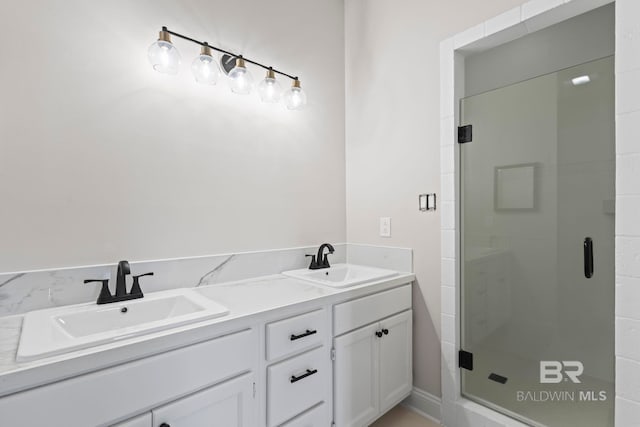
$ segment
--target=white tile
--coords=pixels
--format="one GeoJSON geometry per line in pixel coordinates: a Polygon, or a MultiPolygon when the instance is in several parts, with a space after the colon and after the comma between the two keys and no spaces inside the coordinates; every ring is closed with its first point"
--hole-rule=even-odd
{"type": "Polygon", "coordinates": [[[617,316],[640,320],[640,278],[635,278],[629,277],[619,276],[616,278],[615,305],[615,312],[617,316]]]}
{"type": "Polygon", "coordinates": [[[484,23],[481,23],[462,32],[454,36],[453,46],[455,50],[462,48],[471,44],[481,39],[485,36],[485,32],[484,23]]]}
{"type": "Polygon", "coordinates": [[[639,111],[640,109],[640,68],[632,70],[616,73],[616,114],[622,114],[639,111]]]}
{"type": "Polygon", "coordinates": [[[442,174],[441,177],[441,196],[442,201],[454,201],[455,193],[455,178],[454,174],[442,174]]]}
{"type": "Polygon", "coordinates": [[[441,317],[441,338],[442,342],[453,344],[455,345],[455,319],[453,316],[442,314],[441,317]]]}
{"type": "Polygon", "coordinates": [[[617,357],[616,360],[616,396],[629,400],[640,402],[640,364],[631,360],[625,358],[617,357]]]}
{"type": "Polygon", "coordinates": [[[441,261],[441,281],[443,286],[455,287],[456,283],[455,276],[456,278],[456,266],[455,259],[449,258],[443,258],[441,261]]]}
{"type": "Polygon", "coordinates": [[[448,427],[457,427],[457,415],[459,410],[458,406],[454,400],[443,399],[441,406],[442,421],[443,426],[448,427]]]}
{"type": "Polygon", "coordinates": [[[617,156],[616,165],[616,195],[640,195],[640,153],[635,154],[623,154],[617,156]]]}
{"type": "Polygon", "coordinates": [[[617,397],[615,403],[615,427],[640,427],[640,403],[617,397]]]}
{"type": "Polygon", "coordinates": [[[549,11],[552,9],[564,4],[564,0],[532,0],[521,5],[522,11],[521,21],[525,21],[530,19],[537,15],[539,15],[549,11]]]}
{"type": "Polygon", "coordinates": [[[622,72],[640,68],[640,38],[640,20],[637,19],[640,15],[640,1],[634,0],[616,1],[616,68],[617,72],[622,72]]]}
{"type": "MultiPolygon", "coordinates": [[[[640,196],[634,195],[627,196],[618,196],[616,199],[616,235],[627,236],[640,237],[640,222],[638,219],[638,212],[640,212],[640,196]]],[[[640,184],[640,181],[635,183],[640,184]]]]}
{"type": "MultiPolygon", "coordinates": [[[[450,376],[454,382],[455,380],[455,373],[458,368],[457,363],[457,353],[455,345],[452,343],[446,342],[441,345],[442,356],[444,364],[446,371],[450,373],[450,376]]],[[[453,399],[454,395],[448,395],[453,399]]]]}
{"type": "Polygon", "coordinates": [[[440,147],[440,159],[441,173],[454,173],[454,145],[444,146],[440,147]]]}
{"type": "Polygon", "coordinates": [[[493,18],[486,21],[485,24],[485,35],[488,36],[506,29],[518,25],[521,21],[522,15],[522,8],[518,6],[493,18]]]}
{"type": "Polygon", "coordinates": [[[617,236],[615,242],[616,250],[616,274],[620,276],[633,277],[640,278],[640,238],[617,236]]]}
{"type": "Polygon", "coordinates": [[[640,321],[638,320],[622,318],[616,318],[615,327],[616,345],[616,356],[633,360],[640,363],[640,321]]]}
{"type": "Polygon", "coordinates": [[[455,114],[454,108],[454,62],[453,39],[448,39],[440,43],[440,111],[441,109],[440,117],[442,118],[452,116],[455,114]]]}
{"type": "MultiPolygon", "coordinates": [[[[440,127],[440,147],[454,147],[456,140],[456,134],[455,119],[453,115],[449,115],[449,116],[441,118],[440,127]]],[[[441,170],[441,173],[450,173],[454,171],[445,172],[441,170]]]]}
{"type": "Polygon", "coordinates": [[[455,203],[451,201],[443,201],[440,203],[441,215],[441,228],[451,230],[455,229],[455,203]]]}
{"type": "Polygon", "coordinates": [[[441,256],[445,258],[455,258],[455,231],[451,230],[441,230],[441,256]]]}
{"type": "Polygon", "coordinates": [[[640,112],[633,112],[635,113],[617,115],[616,120],[616,154],[640,154],[640,126],[637,125],[640,123],[640,112]]]}
{"type": "Polygon", "coordinates": [[[455,296],[456,292],[456,289],[452,287],[441,287],[441,313],[448,314],[454,316],[456,313],[456,300],[455,296]]]}

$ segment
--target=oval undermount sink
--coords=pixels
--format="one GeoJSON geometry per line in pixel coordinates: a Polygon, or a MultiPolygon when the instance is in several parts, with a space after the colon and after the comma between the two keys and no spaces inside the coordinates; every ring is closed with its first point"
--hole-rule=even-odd
{"type": "Polygon", "coordinates": [[[340,288],[353,286],[367,282],[379,280],[392,277],[398,275],[396,271],[358,265],[350,264],[335,264],[328,268],[315,270],[305,269],[286,271],[282,273],[283,275],[308,281],[314,283],[336,288],[340,288]]]}
{"type": "Polygon", "coordinates": [[[223,306],[189,289],[176,289],[174,290],[152,293],[140,299],[102,305],[92,303],[61,307],[30,312],[25,315],[16,359],[20,361],[29,361],[116,341],[226,315],[230,312],[223,306]]]}

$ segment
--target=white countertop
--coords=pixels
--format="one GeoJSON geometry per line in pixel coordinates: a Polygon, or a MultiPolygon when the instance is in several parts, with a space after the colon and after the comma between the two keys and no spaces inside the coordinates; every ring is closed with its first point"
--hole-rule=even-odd
{"type": "Polygon", "coordinates": [[[111,366],[146,357],[210,339],[247,328],[260,321],[261,317],[273,315],[275,310],[286,310],[285,314],[297,310],[304,310],[306,306],[330,304],[385,290],[414,281],[415,275],[410,273],[400,273],[394,277],[351,287],[339,289],[321,286],[281,275],[264,276],[237,282],[232,282],[194,288],[199,292],[228,308],[231,312],[226,316],[103,345],[29,362],[17,362],[16,357],[21,331],[23,315],[0,317],[0,397],[6,395],[111,366]]]}

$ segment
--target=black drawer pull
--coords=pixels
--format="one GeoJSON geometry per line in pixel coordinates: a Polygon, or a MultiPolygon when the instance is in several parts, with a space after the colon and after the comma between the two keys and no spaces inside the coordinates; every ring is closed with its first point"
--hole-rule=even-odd
{"type": "Polygon", "coordinates": [[[318,371],[317,369],[311,370],[307,369],[305,373],[299,376],[291,376],[290,381],[292,383],[294,383],[305,378],[317,373],[318,371]]]}
{"type": "Polygon", "coordinates": [[[290,340],[293,341],[312,335],[317,333],[317,330],[311,330],[307,329],[306,332],[299,335],[292,334],[290,337],[290,340]]]}
{"type": "Polygon", "coordinates": [[[386,329],[382,329],[382,331],[384,335],[388,335],[389,334],[389,330],[385,328],[386,329]]]}
{"type": "Polygon", "coordinates": [[[381,331],[376,331],[375,334],[378,338],[381,338],[383,336],[383,332],[381,331]]]}

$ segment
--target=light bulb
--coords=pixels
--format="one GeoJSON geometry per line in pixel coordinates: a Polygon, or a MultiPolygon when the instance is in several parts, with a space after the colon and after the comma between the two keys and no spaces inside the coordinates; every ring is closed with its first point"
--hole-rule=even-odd
{"type": "Polygon", "coordinates": [[[263,103],[277,103],[280,99],[281,93],[282,91],[281,86],[275,78],[275,72],[270,68],[267,72],[265,79],[260,82],[258,86],[258,92],[263,103]]]}
{"type": "Polygon", "coordinates": [[[195,58],[192,64],[192,72],[197,82],[202,84],[215,85],[217,82],[220,75],[220,69],[217,63],[211,55],[211,48],[205,43],[201,50],[201,54],[195,58]]]}
{"type": "Polygon", "coordinates": [[[159,34],[159,39],[148,48],[148,57],[149,61],[155,70],[161,73],[168,74],[177,74],[181,58],[178,51],[171,42],[169,33],[164,28],[159,34]]]}
{"type": "Polygon", "coordinates": [[[230,87],[233,92],[239,94],[249,94],[252,89],[253,79],[246,67],[244,59],[241,57],[236,58],[236,64],[234,68],[228,73],[230,80],[230,87]]]}
{"type": "Polygon", "coordinates": [[[295,79],[292,84],[291,88],[284,92],[284,101],[287,108],[291,110],[299,110],[303,109],[307,102],[307,98],[305,93],[301,87],[299,79],[295,79]]]}

